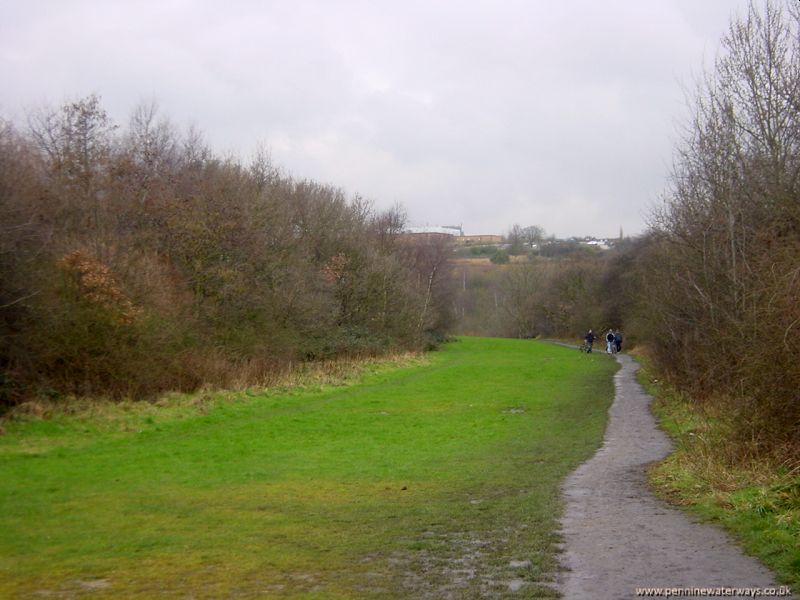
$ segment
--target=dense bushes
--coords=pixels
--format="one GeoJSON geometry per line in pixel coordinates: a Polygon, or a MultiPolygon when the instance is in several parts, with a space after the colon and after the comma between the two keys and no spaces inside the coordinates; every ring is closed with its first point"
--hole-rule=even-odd
{"type": "Polygon", "coordinates": [[[714,72],[698,88],[693,115],[676,160],[671,187],[662,210],[657,214],[643,294],[650,312],[645,332],[659,368],[695,399],[720,405],[730,417],[736,438],[745,453],[797,446],[800,440],[800,200],[800,12],[793,2],[788,13],[769,3],[762,12],[751,5],[747,15],[732,24],[714,72]]]}
{"type": "Polygon", "coordinates": [[[517,337],[549,336],[574,339],[590,328],[624,327],[632,312],[636,273],[631,268],[642,242],[629,240],[605,254],[577,252],[557,258],[530,256],[524,260],[492,267],[461,262],[456,264],[454,274],[460,289],[456,293],[457,330],[463,333],[517,337]]]}
{"type": "Polygon", "coordinates": [[[139,107],[125,132],[111,122],[94,96],[30,116],[30,130],[22,133],[3,121],[0,135],[0,405],[9,406],[29,394],[91,394],[145,396],[167,389],[190,389],[204,383],[252,382],[289,362],[344,354],[384,352],[388,349],[421,347],[445,333],[449,317],[447,248],[398,240],[404,219],[400,211],[375,212],[362,198],[347,199],[338,188],[284,176],[262,156],[247,164],[214,156],[194,130],[182,136],[150,106],[139,107]]]}

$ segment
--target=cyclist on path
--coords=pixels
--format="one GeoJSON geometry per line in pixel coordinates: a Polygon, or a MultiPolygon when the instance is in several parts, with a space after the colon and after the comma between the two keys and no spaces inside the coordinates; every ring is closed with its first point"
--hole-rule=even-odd
{"type": "Polygon", "coordinates": [[[589,329],[584,338],[586,346],[586,353],[592,353],[592,347],[595,337],[594,333],[593,333],[592,329],[589,329]]]}

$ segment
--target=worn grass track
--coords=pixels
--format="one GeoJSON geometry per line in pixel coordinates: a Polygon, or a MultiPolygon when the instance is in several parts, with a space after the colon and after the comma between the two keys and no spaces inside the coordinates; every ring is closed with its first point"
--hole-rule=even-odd
{"type": "Polygon", "coordinates": [[[581,355],[577,351],[533,341],[465,338],[430,356],[429,364],[377,370],[348,385],[220,399],[202,411],[164,411],[121,428],[109,427],[101,419],[63,416],[46,421],[6,423],[7,434],[0,439],[0,596],[104,597],[296,597],[300,598],[533,596],[552,595],[560,480],[599,446],[612,393],[615,363],[602,355],[581,355]]]}

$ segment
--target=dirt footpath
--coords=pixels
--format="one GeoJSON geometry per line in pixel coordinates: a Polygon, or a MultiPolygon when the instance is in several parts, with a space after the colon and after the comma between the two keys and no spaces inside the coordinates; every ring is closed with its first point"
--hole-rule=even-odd
{"type": "Polygon", "coordinates": [[[724,532],[714,526],[697,522],[680,510],[670,507],[653,496],[646,485],[645,469],[647,464],[665,457],[672,449],[666,434],[658,429],[649,408],[651,398],[636,381],[634,375],[638,366],[628,355],[617,355],[622,368],[615,377],[616,394],[602,448],[567,479],[563,489],[567,506],[562,521],[565,547],[562,563],[569,571],[563,574],[560,583],[561,592],[567,600],[596,599],[616,600],[636,597],[636,588],[649,587],[776,587],[773,575],[754,559],[743,554],[724,532]]]}

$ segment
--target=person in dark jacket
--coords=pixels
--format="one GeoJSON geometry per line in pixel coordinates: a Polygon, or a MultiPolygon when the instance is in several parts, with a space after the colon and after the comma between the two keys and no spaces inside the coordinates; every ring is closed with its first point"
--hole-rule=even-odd
{"type": "Polygon", "coordinates": [[[623,337],[619,329],[616,329],[614,335],[614,339],[617,353],[621,352],[623,337]]]}
{"type": "Polygon", "coordinates": [[[592,329],[589,329],[584,338],[586,345],[586,353],[592,353],[592,347],[595,337],[592,329]]]}

